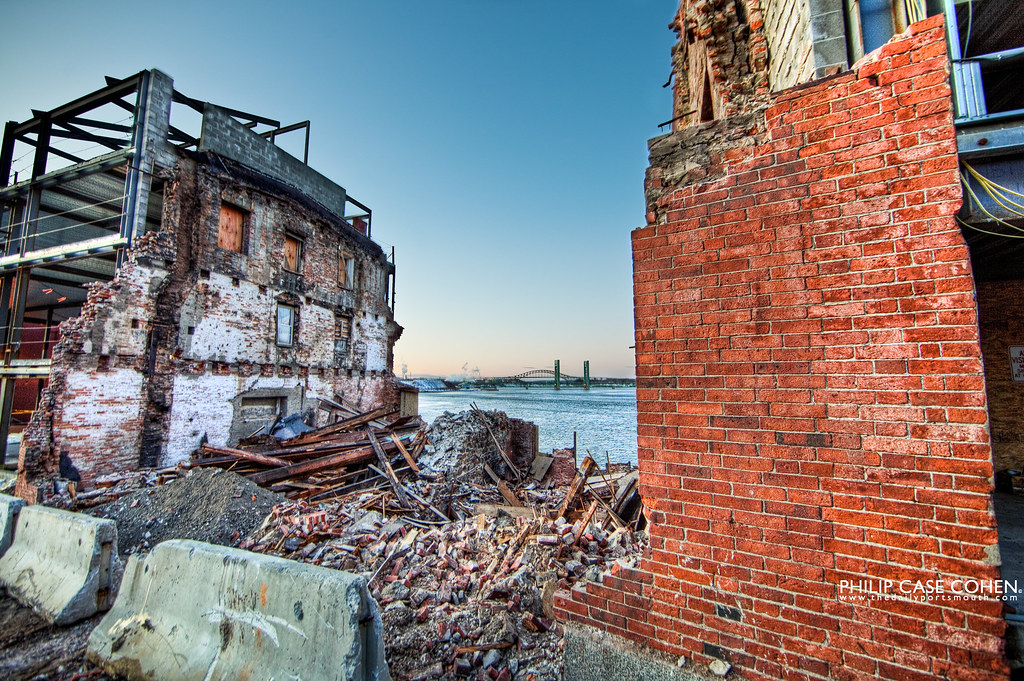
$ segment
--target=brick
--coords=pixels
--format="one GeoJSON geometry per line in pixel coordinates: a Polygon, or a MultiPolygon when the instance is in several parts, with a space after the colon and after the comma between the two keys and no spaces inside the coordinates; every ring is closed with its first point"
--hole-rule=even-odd
{"type": "MultiPolygon", "coordinates": [[[[641,489],[659,509],[650,530],[657,561],[643,563],[654,575],[649,625],[700,661],[727,650],[744,675],[798,678],[916,678],[945,661],[957,672],[971,668],[970,645],[980,664],[997,676],[997,632],[985,603],[945,607],[838,600],[839,578],[924,578],[937,572],[990,575],[983,550],[996,540],[987,503],[990,453],[986,432],[984,383],[967,252],[952,217],[961,200],[939,21],[930,18],[927,31],[915,29],[881,49],[882,58],[848,74],[766,97],[767,118],[716,121],[686,139],[689,150],[707,149],[714,167],[647,201],[675,208],[661,218],[684,252],[668,264],[659,257],[665,244],[633,242],[638,295],[683,294],[677,299],[644,300],[636,315],[637,327],[667,346],[654,348],[638,337],[638,377],[670,374],[688,382],[659,387],[659,395],[638,397],[639,422],[651,428],[649,446],[659,451],[660,468],[642,467],[641,489]],[[743,599],[741,624],[726,610],[737,596],[743,599]],[[679,437],[654,437],[670,423],[679,437]],[[963,612],[977,618],[972,634],[963,612]],[[942,635],[923,624],[942,622],[942,635]],[[638,290],[652,281],[668,288],[638,290]]],[[[667,178],[678,159],[652,153],[651,178],[667,178]]],[[[708,36],[716,34],[696,4],[681,8],[708,36]]],[[[733,89],[721,97],[728,106],[743,108],[733,89]]],[[[774,10],[751,9],[761,17],[774,10]]]]}

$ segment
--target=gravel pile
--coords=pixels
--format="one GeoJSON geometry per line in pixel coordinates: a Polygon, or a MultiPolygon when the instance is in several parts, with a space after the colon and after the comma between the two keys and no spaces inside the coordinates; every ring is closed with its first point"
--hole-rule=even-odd
{"type": "Polygon", "coordinates": [[[94,515],[115,520],[118,527],[119,553],[124,554],[146,551],[159,542],[170,539],[190,539],[227,546],[236,546],[260,526],[273,507],[286,501],[283,496],[266,490],[236,474],[218,469],[194,469],[183,477],[161,486],[141,489],[90,511],[94,515]]]}

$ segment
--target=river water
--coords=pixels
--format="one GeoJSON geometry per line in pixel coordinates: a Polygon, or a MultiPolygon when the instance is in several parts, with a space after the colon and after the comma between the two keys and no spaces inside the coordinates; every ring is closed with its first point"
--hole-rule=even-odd
{"type": "Polygon", "coordinates": [[[420,392],[419,405],[422,418],[430,423],[445,411],[458,412],[469,409],[472,401],[484,410],[500,410],[512,417],[531,421],[539,426],[540,451],[551,452],[553,448],[572,447],[573,431],[577,433],[577,451],[581,454],[588,450],[596,461],[603,465],[606,451],[611,462],[637,462],[636,423],[636,393],[634,388],[594,388],[588,391],[573,387],[556,391],[550,387],[502,388],[498,391],[462,391],[435,393],[420,392]]]}

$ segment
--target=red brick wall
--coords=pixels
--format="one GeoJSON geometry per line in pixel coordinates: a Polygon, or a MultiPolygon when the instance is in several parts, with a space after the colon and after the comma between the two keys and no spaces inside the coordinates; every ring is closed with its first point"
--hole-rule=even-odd
{"type": "Polygon", "coordinates": [[[851,679],[997,678],[1003,675],[1001,602],[992,597],[967,603],[945,595],[928,600],[857,598],[843,583],[874,579],[872,586],[892,594],[915,587],[962,589],[955,579],[998,579],[984,380],[968,251],[953,217],[961,202],[941,18],[932,18],[884,47],[877,60],[850,73],[779,93],[766,111],[685,131],[652,142],[652,167],[648,174],[649,223],[633,233],[641,489],[651,522],[649,551],[637,570],[618,568],[599,585],[580,586],[555,598],[561,618],[592,625],[702,663],[726,658],[744,678],[851,679]]]}
{"type": "Polygon", "coordinates": [[[1020,416],[1024,411],[1024,382],[1015,382],[1012,376],[1009,357],[1010,347],[1024,345],[1024,280],[1013,280],[978,283],[978,296],[982,349],[986,359],[985,367],[994,463],[996,470],[1009,469],[1024,470],[1024,428],[1020,416]]]}

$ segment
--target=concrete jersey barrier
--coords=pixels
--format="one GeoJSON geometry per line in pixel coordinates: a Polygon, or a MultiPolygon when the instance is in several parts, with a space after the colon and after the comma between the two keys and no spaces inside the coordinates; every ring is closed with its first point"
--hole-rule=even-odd
{"type": "Polygon", "coordinates": [[[55,624],[66,625],[107,609],[112,601],[113,581],[118,569],[116,524],[112,521],[41,506],[26,506],[20,510],[15,523],[13,541],[0,558],[0,583],[14,598],[31,607],[55,624]]]}
{"type": "Polygon", "coordinates": [[[3,556],[12,541],[15,524],[19,513],[21,509],[25,504],[24,500],[16,497],[0,494],[0,556],[3,556]]]}
{"type": "Polygon", "coordinates": [[[158,544],[147,557],[131,556],[116,603],[88,638],[88,658],[108,672],[134,680],[189,681],[297,679],[304,681],[391,681],[384,658],[380,614],[363,577],[275,557],[193,541],[173,540],[158,544]]]}

